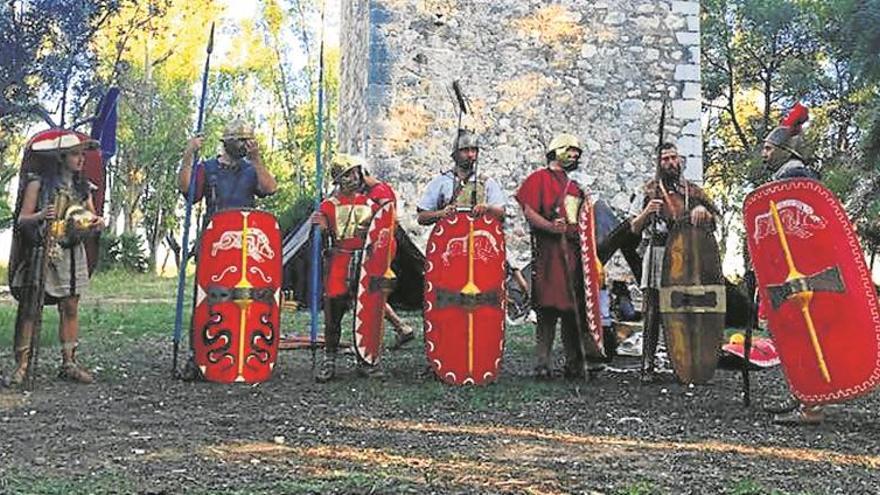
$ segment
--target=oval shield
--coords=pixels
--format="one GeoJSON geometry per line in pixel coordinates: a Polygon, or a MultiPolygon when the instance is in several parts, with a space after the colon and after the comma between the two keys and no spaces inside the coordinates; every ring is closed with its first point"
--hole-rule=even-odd
{"type": "Polygon", "coordinates": [[[766,301],[768,325],[776,343],[785,374],[795,396],[805,404],[820,404],[844,401],[867,393],[880,383],[880,315],[876,293],[858,239],[843,207],[833,193],[817,181],[806,179],[791,179],[769,183],[753,191],[745,200],[744,215],[749,250],[755,270],[760,297],[766,301]]]}
{"type": "Polygon", "coordinates": [[[238,382],[255,383],[268,380],[275,365],[279,341],[281,269],[281,242],[279,226],[274,216],[266,212],[249,210],[226,210],[215,214],[201,236],[196,278],[196,304],[193,316],[193,344],[195,361],[207,381],[226,383],[238,382]]]}
{"type": "Polygon", "coordinates": [[[473,219],[468,212],[459,212],[454,217],[441,219],[433,229],[426,248],[424,331],[427,358],[436,375],[446,383],[457,385],[484,384],[495,380],[499,373],[503,353],[506,297],[504,285],[505,273],[505,245],[501,222],[487,214],[473,219]]]}
{"type": "Polygon", "coordinates": [[[710,230],[692,225],[688,220],[679,220],[670,230],[664,255],[659,295],[660,299],[660,312],[671,363],[677,378],[683,383],[705,384],[713,377],[718,361],[718,350],[722,343],[726,310],[726,294],[720,256],[715,238],[710,230]]]}
{"type": "Polygon", "coordinates": [[[396,253],[395,224],[395,210],[393,202],[385,204],[374,213],[366,236],[364,248],[360,263],[355,306],[354,328],[353,332],[356,354],[362,362],[375,366],[379,361],[383,345],[385,304],[389,293],[394,289],[396,276],[390,267],[396,253]]]}

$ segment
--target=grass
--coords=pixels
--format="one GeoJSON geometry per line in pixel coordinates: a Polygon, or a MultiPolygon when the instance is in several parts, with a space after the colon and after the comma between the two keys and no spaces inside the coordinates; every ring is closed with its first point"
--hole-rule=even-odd
{"type": "Polygon", "coordinates": [[[42,474],[38,476],[29,472],[15,471],[0,478],[0,493],[38,495],[66,495],[80,493],[87,493],[91,495],[97,495],[125,493],[136,493],[135,487],[123,476],[119,476],[118,473],[100,472],[81,477],[63,478],[42,474]]]}
{"type": "Polygon", "coordinates": [[[618,495],[657,495],[661,493],[653,484],[647,481],[641,481],[620,489],[615,493],[618,495]]]}
{"type": "MultiPolygon", "coordinates": [[[[419,341],[385,361],[392,379],[378,381],[342,379],[326,384],[327,397],[339,397],[341,405],[379,403],[404,416],[418,417],[428,409],[441,408],[458,411],[506,411],[513,418],[519,411],[532,410],[572,394],[575,386],[560,381],[544,382],[504,373],[497,383],[484,387],[450,387],[419,375],[425,368],[425,358],[419,341]]],[[[102,382],[125,383],[133,373],[131,363],[115,358],[126,356],[144,338],[170,337],[174,322],[176,279],[118,272],[106,272],[95,275],[80,307],[81,337],[86,350],[82,357],[85,365],[101,364],[100,378],[102,382]],[[111,350],[110,355],[98,352],[96,348],[111,350]],[[105,363],[97,363],[97,356],[104,356],[105,363]]],[[[342,468],[319,473],[305,473],[281,480],[268,478],[263,484],[235,486],[235,482],[225,493],[349,493],[426,492],[426,486],[441,491],[457,491],[455,486],[435,485],[439,480],[411,478],[404,471],[388,468],[369,471],[342,468]]],[[[24,470],[11,470],[0,476],[0,493],[56,494],[79,493],[136,493],[141,481],[124,472],[118,473],[103,470],[84,476],[40,475],[24,470]]],[[[507,328],[505,358],[508,363],[531,359],[534,346],[533,325],[521,325],[507,328]]],[[[8,299],[0,301],[0,323],[7,331],[0,333],[0,355],[8,353],[17,304],[8,299]]],[[[309,311],[282,311],[282,333],[307,335],[309,326],[309,311]]],[[[732,495],[786,495],[744,478],[723,492],[732,495]]],[[[664,493],[654,480],[637,480],[613,492],[622,495],[650,495],[664,493]]],[[[43,345],[57,347],[57,312],[50,308],[44,313],[43,345]]],[[[421,334],[421,313],[405,312],[400,315],[421,334]]],[[[350,316],[344,322],[343,340],[351,339],[350,316]]],[[[306,360],[304,353],[295,355],[295,360],[306,360]]],[[[389,330],[386,335],[389,342],[395,336],[389,330]]],[[[188,322],[189,302],[184,321],[188,322]]],[[[293,362],[299,369],[303,362],[293,362]]]]}

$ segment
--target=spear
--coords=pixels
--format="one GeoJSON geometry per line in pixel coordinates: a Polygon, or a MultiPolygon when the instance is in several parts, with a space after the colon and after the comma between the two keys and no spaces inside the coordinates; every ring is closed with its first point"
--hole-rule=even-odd
{"type": "MultiPolygon", "coordinates": [[[[310,288],[309,299],[310,319],[310,345],[312,352],[313,368],[315,364],[316,345],[318,329],[318,310],[321,291],[321,255],[322,239],[320,226],[313,226],[311,258],[310,288]]],[[[322,200],[323,184],[322,142],[323,136],[323,108],[324,50],[323,26],[324,22],[324,9],[322,5],[321,16],[321,23],[322,29],[319,53],[318,100],[316,139],[316,188],[314,206],[314,210],[318,212],[322,200]]]]}
{"type": "MultiPolygon", "coordinates": [[[[655,178],[655,182],[661,186],[664,195],[664,199],[670,207],[670,212],[672,212],[671,203],[669,203],[668,194],[662,185],[661,170],[662,147],[664,143],[665,135],[666,103],[666,98],[664,97],[661,102],[661,110],[658,133],[658,145],[656,151],[655,178]]],[[[646,272],[643,276],[648,282],[648,289],[659,289],[656,287],[651,287],[651,283],[656,285],[657,281],[653,280],[654,263],[653,248],[653,239],[656,232],[656,224],[659,214],[653,214],[649,222],[649,238],[647,250],[645,252],[648,257],[646,265],[646,272]]],[[[643,365],[641,371],[641,375],[644,379],[645,373],[645,363],[651,363],[655,356],[649,356],[643,355],[643,365]]],[[[649,339],[655,339],[659,340],[659,335],[654,336],[652,330],[646,328],[644,335],[649,339]]]]}
{"type": "MultiPolygon", "coordinates": [[[[182,243],[180,247],[180,261],[178,279],[176,307],[175,322],[173,338],[173,354],[172,373],[177,374],[179,345],[181,339],[184,296],[184,289],[186,281],[186,268],[189,255],[188,246],[192,211],[195,195],[197,178],[199,170],[199,164],[198,149],[193,153],[193,161],[186,201],[182,243]]],[[[196,135],[202,134],[204,126],[204,118],[210,61],[213,48],[215,26],[212,22],[207,49],[207,53],[202,78],[201,96],[196,129],[196,135]]]]}

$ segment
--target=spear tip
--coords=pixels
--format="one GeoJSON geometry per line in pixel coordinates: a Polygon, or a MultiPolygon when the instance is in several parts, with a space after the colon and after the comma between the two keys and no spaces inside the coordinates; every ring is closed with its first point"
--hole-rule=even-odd
{"type": "Polygon", "coordinates": [[[215,24],[216,23],[212,22],[210,31],[209,40],[207,48],[207,52],[210,54],[213,50],[214,40],[215,24]]]}

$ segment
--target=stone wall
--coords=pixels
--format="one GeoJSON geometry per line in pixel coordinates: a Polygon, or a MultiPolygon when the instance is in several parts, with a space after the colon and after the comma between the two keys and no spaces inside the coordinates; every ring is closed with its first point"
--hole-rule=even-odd
{"type": "MultiPolygon", "coordinates": [[[[662,97],[669,98],[666,133],[687,158],[686,176],[699,181],[702,175],[700,114],[699,1],[565,0],[553,3],[530,0],[342,0],[343,65],[339,123],[339,147],[366,153],[376,175],[391,182],[399,192],[402,224],[410,231],[424,237],[428,231],[415,225],[415,205],[430,177],[451,166],[449,153],[456,126],[455,111],[448,87],[457,78],[472,101],[475,117],[470,123],[480,134],[482,147],[480,169],[498,179],[511,196],[525,176],[543,164],[544,146],[556,132],[570,132],[579,136],[586,150],[577,179],[617,208],[628,209],[630,197],[652,173],[662,97]]],[[[510,199],[509,245],[515,252],[524,253],[528,235],[519,207],[510,199]]]]}

